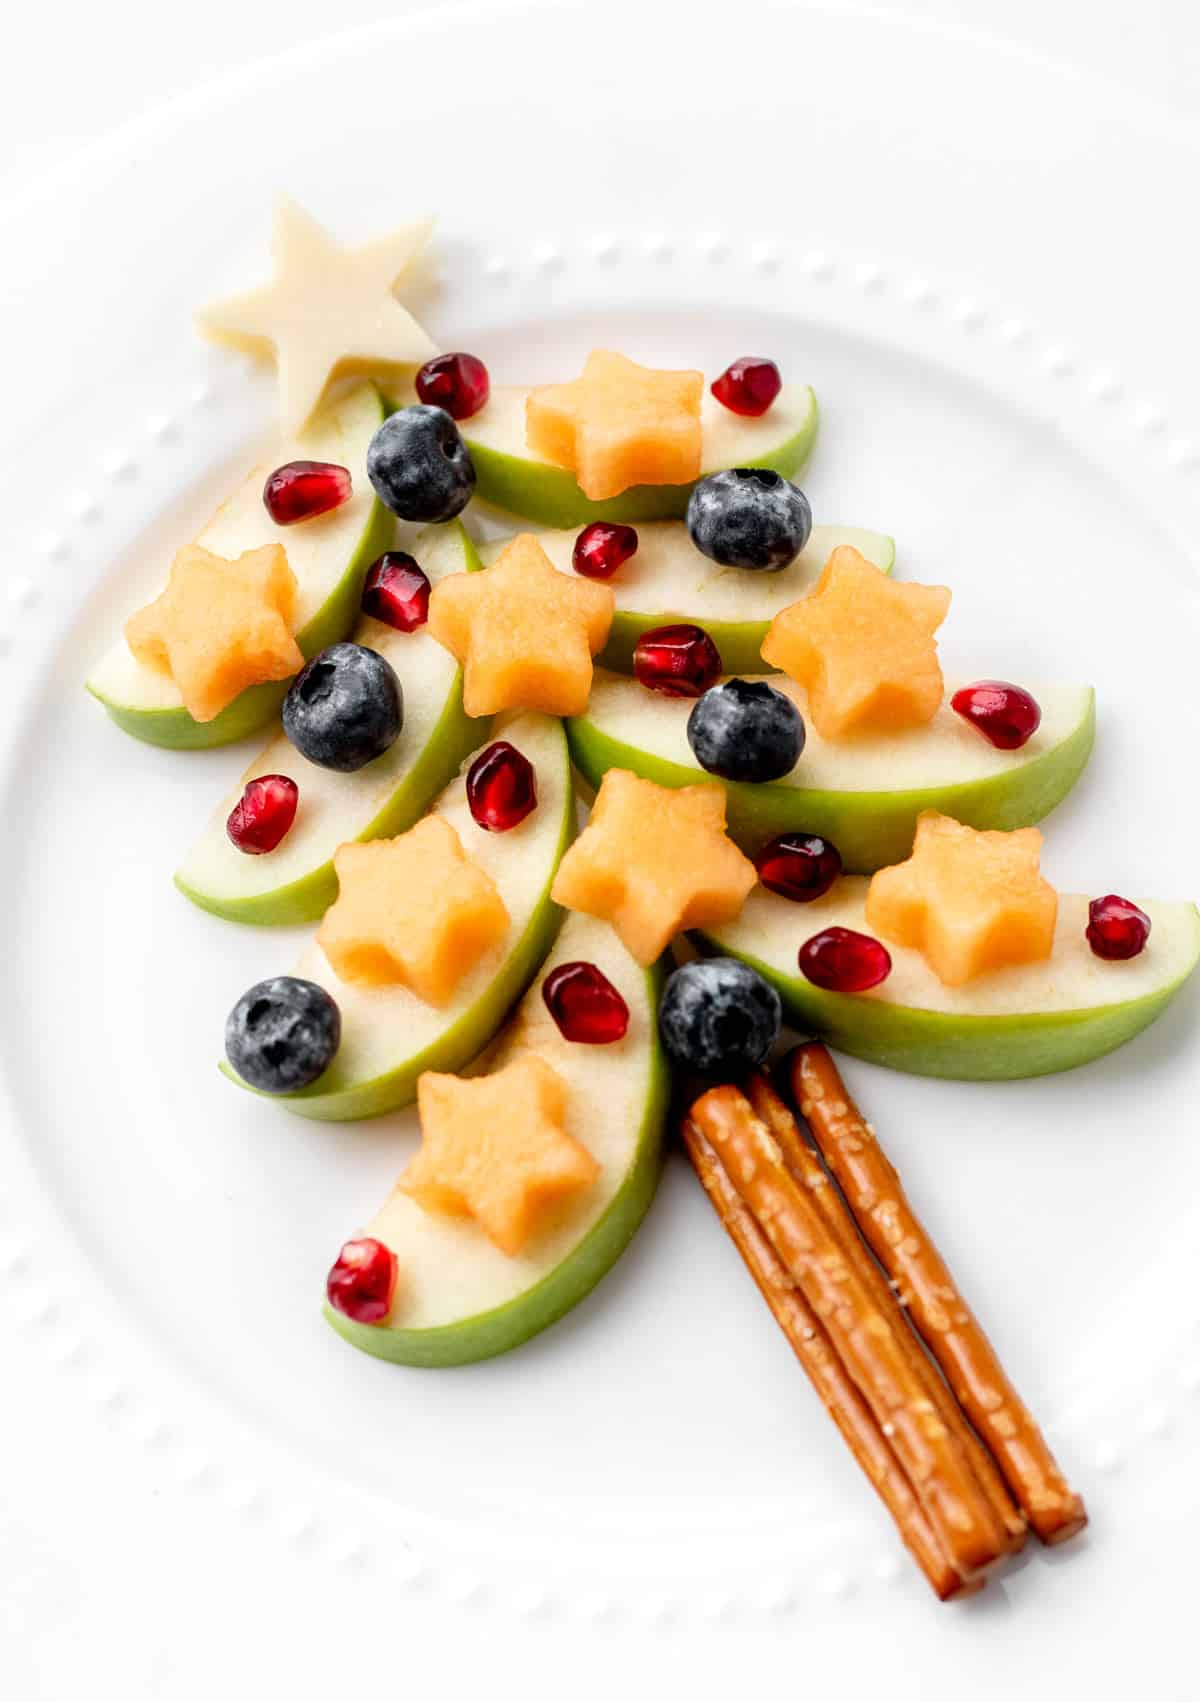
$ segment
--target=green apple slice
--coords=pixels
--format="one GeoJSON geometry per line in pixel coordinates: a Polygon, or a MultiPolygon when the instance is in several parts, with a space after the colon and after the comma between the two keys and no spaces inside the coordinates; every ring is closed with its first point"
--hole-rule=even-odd
{"type": "Polygon", "coordinates": [[[515,1052],[532,1049],[562,1074],[568,1085],[568,1128],[600,1162],[601,1174],[595,1185],[561,1207],[516,1258],[501,1253],[472,1221],[429,1213],[397,1189],[364,1233],[385,1243],[397,1256],[399,1279],[393,1316],[383,1325],[359,1325],[327,1305],[326,1318],[350,1343],[375,1356],[411,1366],[448,1366],[490,1358],[522,1343],[566,1313],[596,1285],[624,1250],[649,1207],[659,1176],[668,1079],[657,1035],[658,970],[639,969],[607,924],[572,913],[539,979],[528,993],[487,1064],[499,1067],[515,1052]],[[623,995],[631,1015],[626,1037],[610,1045],[573,1045],[562,1038],[543,1006],[540,981],[555,964],[575,960],[594,962],[623,995]]]}
{"type": "MultiPolygon", "coordinates": [[[[291,924],[319,919],[337,894],[332,855],[342,843],[398,835],[416,822],[486,733],[488,723],[467,717],[462,702],[462,673],[454,658],[422,628],[406,634],[366,617],[354,634],[355,641],[382,654],[394,667],[403,687],[405,725],[390,751],[355,774],[338,773],[309,763],[279,731],[217,808],[203,834],[175,876],[177,887],[199,907],[233,921],[261,925],[291,924]],[[296,821],[282,844],[272,854],[248,855],[234,847],[226,831],[227,818],[248,780],[264,774],[285,774],[297,782],[300,796],[296,821]]],[[[414,545],[416,556],[432,585],[449,574],[477,569],[479,562],[467,533],[458,522],[424,531],[414,545]]]]}
{"type": "MultiPolygon", "coordinates": [[[[539,803],[533,813],[507,833],[491,833],[477,827],[468,809],[464,776],[454,781],[434,807],[455,828],[468,855],[493,878],[510,916],[510,928],[503,941],[467,974],[449,1005],[434,1009],[404,986],[356,986],[340,980],[314,939],[293,972],[326,988],[341,1007],[341,1046],[330,1068],[311,1086],[294,1095],[272,1096],[277,1103],[312,1119],[339,1121],[374,1116],[412,1101],[417,1078],[423,1070],[458,1071],[486,1045],[545,957],[563,917],[549,897],[553,876],[575,828],[575,808],[565,733],[559,720],[538,714],[522,714],[505,722],[502,735],[527,757],[535,771],[539,803]]],[[[240,1086],[247,1086],[225,1063],[221,1069],[240,1086]]]]}
{"type": "MultiPolygon", "coordinates": [[[[639,549],[610,582],[617,606],[608,642],[599,658],[601,665],[631,673],[634,646],[645,631],[668,623],[689,622],[703,626],[718,646],[726,669],[736,674],[762,671],[761,646],[774,615],[811,591],[830,553],[840,545],[850,545],[888,574],[894,567],[895,549],[892,537],[858,528],[830,525],[814,526],[807,546],[788,567],[773,573],[723,568],[696,550],[682,522],[657,522],[638,527],[639,549]]],[[[539,541],[553,563],[561,571],[573,575],[572,556],[577,530],[540,533],[539,541]]],[[[481,559],[489,565],[501,551],[505,541],[495,541],[481,547],[481,559]]]]}
{"type": "MultiPolygon", "coordinates": [[[[270,461],[257,466],[199,534],[195,543],[227,559],[269,543],[282,542],[298,582],[297,643],[306,658],[346,635],[357,618],[362,579],[371,561],[389,546],[394,534],[394,518],[375,497],[366,475],[366,451],[387,410],[376,388],[362,384],[320,413],[300,439],[284,444],[270,461]],[[262,501],[263,484],[272,469],[294,459],[326,460],[349,468],[354,490],[350,500],[329,514],[286,528],[274,524],[262,501]]],[[[121,729],[146,742],[174,749],[205,748],[229,743],[258,731],[277,713],[288,682],[272,682],[247,688],[212,721],[200,724],[190,716],[171,677],[137,661],[122,636],[101,659],[86,684],[121,729]]]]}
{"type": "MultiPolygon", "coordinates": [[[[573,473],[533,456],[526,443],[525,409],[528,387],[496,387],[484,409],[462,424],[462,432],[476,469],[478,496],[495,507],[547,526],[576,528],[595,520],[635,522],[683,517],[693,484],[638,486],[603,501],[591,501],[581,492],[573,473]]],[[[801,470],[812,448],[819,422],[815,393],[808,386],[785,386],[767,413],[757,418],[741,417],[724,408],[706,390],[702,406],[702,476],[730,467],[765,467],[792,479],[801,470]]]]}
{"type": "Polygon", "coordinates": [[[817,1033],[845,1052],[908,1073],[955,1079],[1014,1079],[1058,1072],[1087,1063],[1130,1040],[1160,1014],[1200,962],[1200,915],[1192,903],[1136,900],[1151,918],[1152,930],[1146,950],[1126,963],[1097,959],[1086,942],[1087,897],[1061,894],[1053,955],[1047,961],[987,973],[961,988],[945,988],[918,951],[889,945],[893,971],[879,987],[859,996],[831,993],[815,987],[797,969],[797,950],[813,934],[835,924],[870,933],[863,913],[868,880],[852,877],[839,880],[823,899],[800,905],[756,888],[735,924],[697,936],[707,950],[743,958],[777,987],[792,1024],[817,1033]]]}
{"type": "MultiPolygon", "coordinates": [[[[1032,688],[1042,710],[1042,724],[1024,748],[1001,752],[950,708],[949,695],[930,724],[898,733],[832,742],[823,740],[810,723],[804,690],[782,675],[770,675],[770,683],[793,697],[806,721],[807,741],[795,770],[781,782],[755,784],[724,782],[731,834],[753,853],[774,834],[795,830],[819,834],[835,843],[848,870],[868,873],[908,856],[920,810],[936,809],[976,828],[1010,829],[1039,821],[1065,796],[1085,766],[1094,738],[1094,702],[1092,688],[1072,686],[1032,688]]],[[[685,735],[692,702],[653,693],[625,676],[597,674],[586,714],[567,723],[574,763],[594,789],[608,768],[623,768],[663,785],[681,786],[714,780],[696,764],[685,735]]]]}

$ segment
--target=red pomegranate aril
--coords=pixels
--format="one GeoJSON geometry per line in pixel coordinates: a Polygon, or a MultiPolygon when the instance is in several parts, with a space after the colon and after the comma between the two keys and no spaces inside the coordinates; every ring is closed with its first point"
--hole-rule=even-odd
{"type": "Polygon", "coordinates": [[[439,355],[423,365],[416,375],[415,386],[420,402],[441,408],[456,420],[463,420],[479,412],[487,403],[490,393],[490,380],[487,368],[481,360],[471,354],[459,352],[439,355]]]}
{"type": "Polygon", "coordinates": [[[1041,721],[1041,710],[1035,699],[1024,689],[1006,682],[987,680],[973,683],[955,692],[951,700],[952,708],[986,737],[996,748],[1014,750],[1023,747],[1037,730],[1041,721]]]}
{"type": "Polygon", "coordinates": [[[428,618],[430,581],[412,556],[402,551],[389,551],[380,556],[367,572],[360,606],[365,614],[403,632],[412,632],[425,624],[428,618]]]}
{"type": "Polygon", "coordinates": [[[777,365],[769,359],[758,357],[741,357],[729,365],[712,384],[711,392],[724,407],[741,416],[756,417],[765,413],[776,399],[782,387],[782,379],[777,365]]]}
{"type": "Polygon", "coordinates": [[[825,893],[841,873],[842,860],[835,846],[820,836],[798,833],[788,833],[773,838],[762,847],[755,861],[760,881],[770,891],[795,902],[811,902],[825,893]]]}
{"type": "Polygon", "coordinates": [[[869,935],[841,926],[832,926],[813,935],[801,946],[798,956],[799,968],[809,981],[825,990],[848,994],[861,993],[880,984],[892,970],[891,956],[881,942],[869,935]]]}
{"type": "Polygon", "coordinates": [[[633,668],[637,680],[648,689],[667,696],[685,698],[698,698],[718,681],[722,671],[722,658],[712,638],[699,626],[684,623],[664,626],[644,632],[634,647],[633,668]]]}
{"type": "Polygon", "coordinates": [[[470,813],[478,826],[490,832],[506,832],[518,825],[537,807],[536,774],[528,759],[509,742],[501,740],[491,744],[473,761],[467,773],[466,790],[470,813]]]}
{"type": "Polygon", "coordinates": [[[332,463],[298,460],[279,466],[269,476],[264,487],[263,500],[271,519],[280,526],[293,525],[332,511],[346,502],[352,494],[352,480],[348,468],[332,463]]]}
{"type": "Polygon", "coordinates": [[[365,1237],[344,1244],[327,1277],[326,1291],[329,1304],[351,1320],[363,1324],[378,1324],[386,1319],[392,1308],[397,1280],[397,1261],[391,1250],[376,1239],[365,1237]]]}
{"type": "Polygon", "coordinates": [[[242,797],[230,813],[226,823],[228,836],[237,849],[248,854],[265,854],[275,850],[292,827],[297,811],[299,792],[295,781],[281,774],[270,774],[252,779],[245,786],[242,797]]]}
{"type": "Polygon", "coordinates": [[[638,534],[632,526],[594,521],[579,533],[573,548],[572,562],[575,572],[591,579],[606,580],[612,577],[624,563],[633,557],[638,548],[638,534]]]}
{"type": "Polygon", "coordinates": [[[584,961],[574,961],[560,964],[545,978],[542,988],[543,1001],[560,1032],[568,1042],[591,1045],[610,1044],[624,1037],[628,1029],[629,1013],[625,999],[596,965],[584,961]]]}
{"type": "Polygon", "coordinates": [[[1086,937],[1093,953],[1104,960],[1123,961],[1139,955],[1146,946],[1151,930],[1150,917],[1132,902],[1114,893],[1090,901],[1086,937]]]}

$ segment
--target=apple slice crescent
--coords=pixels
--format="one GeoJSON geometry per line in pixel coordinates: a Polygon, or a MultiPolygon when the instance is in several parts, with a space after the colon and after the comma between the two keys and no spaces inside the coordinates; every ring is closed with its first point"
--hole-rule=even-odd
{"type": "MultiPolygon", "coordinates": [[[[376,388],[363,384],[321,412],[299,440],[282,445],[273,458],[258,465],[194,540],[214,554],[230,558],[268,543],[282,543],[298,583],[296,642],[306,658],[346,635],[357,617],[363,575],[373,559],[389,546],[394,534],[394,519],[374,495],[366,475],[366,451],[387,410],[376,388]],[[296,459],[323,460],[349,468],[354,489],[349,501],[327,515],[292,526],[278,527],[261,500],[265,479],[274,468],[296,459]]],[[[170,676],[136,660],[122,636],[99,662],[86,683],[119,728],[146,742],[174,749],[196,749],[226,744],[256,732],[277,713],[289,682],[271,682],[247,688],[212,721],[198,724],[183,706],[179,690],[170,676]]]]}
{"type": "Polygon", "coordinates": [[[657,1036],[658,969],[639,969],[607,924],[572,913],[543,969],[487,1062],[498,1068],[519,1050],[534,1050],[560,1073],[568,1085],[568,1128],[601,1163],[599,1180],[555,1212],[516,1258],[500,1253],[473,1221],[426,1212],[405,1193],[395,1190],[364,1233],[385,1243],[397,1257],[399,1276],[393,1316],[383,1325],[359,1325],[327,1305],[326,1318],[354,1347],[408,1366],[450,1366],[492,1357],[524,1342],[572,1308],[599,1282],[629,1242],[650,1204],[659,1176],[668,1079],[657,1036]],[[623,995],[631,1015],[626,1037],[609,1045],[571,1044],[560,1035],[542,1002],[541,981],[556,963],[579,960],[594,962],[623,995]]]}

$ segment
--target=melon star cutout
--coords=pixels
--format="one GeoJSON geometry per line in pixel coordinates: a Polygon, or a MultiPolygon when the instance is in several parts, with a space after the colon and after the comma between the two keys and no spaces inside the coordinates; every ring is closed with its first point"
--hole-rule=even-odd
{"type": "Polygon", "coordinates": [[[305,209],[283,196],[276,203],[272,234],[273,278],[259,289],[218,301],[196,314],[197,329],[209,339],[261,356],[273,353],[277,364],[282,429],[291,436],[301,430],[317,406],[330,378],[349,372],[365,374],[419,366],[438,351],[433,342],[393,294],[393,288],[428,243],[433,221],[412,223],[356,248],[341,247],[305,209]]]}
{"type": "Polygon", "coordinates": [[[588,356],[582,376],[570,382],[532,390],[526,404],[526,433],[529,449],[576,474],[577,484],[590,501],[604,500],[620,494],[634,483],[683,485],[697,479],[701,471],[703,373],[691,370],[674,371],[646,368],[613,351],[594,351],[588,356]],[[636,479],[627,469],[636,462],[636,479]]]}

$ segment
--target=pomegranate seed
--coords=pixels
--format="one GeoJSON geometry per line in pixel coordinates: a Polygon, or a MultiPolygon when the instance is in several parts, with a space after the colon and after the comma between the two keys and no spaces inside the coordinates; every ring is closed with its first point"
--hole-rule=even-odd
{"type": "Polygon", "coordinates": [[[487,403],[490,393],[490,381],[487,367],[477,357],[466,353],[451,353],[435,357],[425,364],[416,375],[415,386],[420,402],[439,407],[456,420],[466,419],[479,412],[487,403]]]}
{"type": "Polygon", "coordinates": [[[756,866],[761,883],[774,893],[796,902],[809,902],[823,895],[841,873],[842,861],[836,847],[821,836],[795,833],[774,837],[762,847],[756,859],[756,866]]]}
{"type": "Polygon", "coordinates": [[[431,589],[429,580],[412,556],[400,551],[389,551],[380,556],[372,565],[366,576],[361,602],[362,612],[400,631],[411,632],[426,624],[431,589]]]}
{"type": "Polygon", "coordinates": [[[245,786],[242,797],[230,813],[226,824],[228,836],[237,849],[248,854],[262,854],[274,851],[292,827],[297,810],[299,794],[297,784],[290,778],[281,774],[272,774],[251,779],[245,786]]]}
{"type": "Polygon", "coordinates": [[[263,499],[269,515],[277,525],[286,526],[308,520],[337,508],[349,500],[352,493],[351,475],[345,467],[332,463],[298,460],[279,467],[270,474],[264,488],[263,499]]]}
{"type": "Polygon", "coordinates": [[[535,771],[526,757],[507,741],[500,740],[491,744],[473,761],[467,774],[466,789],[470,812],[476,824],[487,831],[505,832],[515,827],[536,808],[537,798],[535,771]]]}
{"type": "Polygon", "coordinates": [[[575,961],[559,965],[544,979],[542,990],[543,1001],[564,1038],[573,1043],[593,1045],[609,1044],[623,1038],[627,1031],[629,1014],[625,1000],[603,973],[591,962],[575,961]]]}
{"type": "Polygon", "coordinates": [[[326,1294],[331,1306],[355,1322],[369,1324],[381,1323],[391,1311],[397,1280],[397,1261],[391,1250],[375,1238],[362,1238],[344,1243],[327,1277],[326,1294]]]}
{"type": "Polygon", "coordinates": [[[861,993],[881,983],[892,970],[891,956],[881,942],[870,936],[842,926],[832,926],[810,937],[799,949],[798,961],[801,971],[809,980],[822,989],[843,993],[861,993]]]}
{"type": "Polygon", "coordinates": [[[581,575],[592,579],[607,580],[637,552],[639,539],[636,529],[627,525],[594,522],[585,527],[579,534],[574,545],[572,559],[574,570],[581,575]]]}
{"type": "Polygon", "coordinates": [[[951,705],[956,712],[980,731],[997,748],[1011,750],[1023,747],[1040,726],[1041,710],[1035,699],[1020,687],[1001,681],[981,681],[962,688],[952,696],[951,705]]]}
{"type": "Polygon", "coordinates": [[[643,633],[636,643],[633,656],[634,673],[639,682],[648,689],[671,697],[698,698],[716,683],[722,671],[722,658],[713,640],[701,627],[690,624],[676,624],[656,628],[643,633]]]}
{"type": "Polygon", "coordinates": [[[782,379],[777,365],[769,359],[754,357],[742,357],[733,362],[712,384],[711,392],[724,407],[741,416],[756,417],[765,413],[777,397],[782,387],[782,379]]]}
{"type": "Polygon", "coordinates": [[[1130,901],[1113,893],[1090,901],[1086,937],[1093,953],[1104,960],[1123,961],[1139,955],[1146,946],[1151,930],[1151,921],[1147,914],[1130,901]]]}

